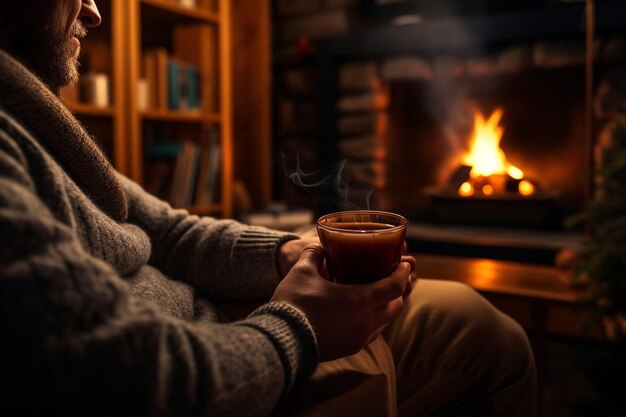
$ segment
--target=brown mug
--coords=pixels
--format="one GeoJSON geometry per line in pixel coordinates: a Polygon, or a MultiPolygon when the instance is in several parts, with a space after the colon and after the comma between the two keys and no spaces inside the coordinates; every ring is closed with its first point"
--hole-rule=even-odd
{"type": "Polygon", "coordinates": [[[360,284],[369,283],[390,275],[400,263],[408,223],[407,219],[397,214],[379,211],[364,211],[348,211],[329,214],[319,218],[316,224],[319,237],[324,250],[330,279],[338,283],[345,284],[360,284]]]}

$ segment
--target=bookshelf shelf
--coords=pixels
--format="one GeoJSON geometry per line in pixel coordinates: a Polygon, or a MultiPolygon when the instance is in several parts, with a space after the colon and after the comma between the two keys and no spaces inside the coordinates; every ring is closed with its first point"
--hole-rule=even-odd
{"type": "Polygon", "coordinates": [[[79,116],[104,117],[113,117],[116,113],[116,109],[112,107],[101,107],[89,104],[83,103],[78,103],[72,102],[66,104],[69,110],[73,113],[79,116]]]}
{"type": "Polygon", "coordinates": [[[161,110],[148,110],[141,113],[143,120],[182,123],[189,123],[212,124],[220,123],[222,120],[221,114],[208,114],[197,112],[167,111],[161,110]]]}
{"type": "Polygon", "coordinates": [[[183,24],[206,23],[217,25],[220,21],[219,16],[215,13],[198,8],[192,8],[184,7],[167,0],[141,0],[142,12],[145,20],[148,25],[158,24],[160,26],[171,26],[183,24]]]}
{"type": "Polygon", "coordinates": [[[219,214],[223,212],[223,207],[219,204],[213,204],[209,205],[197,205],[185,208],[192,214],[203,216],[209,216],[219,214]]]}

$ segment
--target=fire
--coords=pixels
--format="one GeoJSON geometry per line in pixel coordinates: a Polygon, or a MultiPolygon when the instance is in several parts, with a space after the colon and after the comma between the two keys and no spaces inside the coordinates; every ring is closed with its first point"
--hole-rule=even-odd
{"type": "Polygon", "coordinates": [[[500,175],[507,174],[515,179],[521,179],[524,175],[522,171],[508,162],[504,153],[500,147],[500,143],[503,133],[503,129],[499,124],[503,115],[503,109],[497,108],[487,120],[483,115],[478,112],[475,113],[475,119],[474,130],[472,135],[470,152],[464,157],[464,164],[473,167],[469,175],[474,178],[482,176],[487,177],[493,175],[500,175]]]}
{"type": "Polygon", "coordinates": [[[486,196],[490,196],[497,192],[504,192],[504,185],[500,186],[496,184],[505,184],[495,179],[504,177],[517,181],[519,194],[523,196],[532,195],[535,191],[535,186],[529,181],[525,180],[523,171],[508,162],[504,152],[500,147],[504,129],[500,124],[504,111],[499,107],[487,118],[479,112],[474,113],[474,127],[470,143],[470,151],[463,159],[464,164],[472,167],[470,174],[470,179],[462,184],[458,191],[459,195],[468,197],[478,192],[486,196]]]}
{"type": "Polygon", "coordinates": [[[518,188],[519,189],[519,193],[524,196],[532,195],[534,193],[535,189],[534,185],[528,181],[522,180],[524,181],[520,181],[518,188]]]}
{"type": "Polygon", "coordinates": [[[463,195],[464,196],[470,196],[474,194],[474,190],[473,185],[469,182],[464,182],[459,189],[459,194],[463,195]]]}

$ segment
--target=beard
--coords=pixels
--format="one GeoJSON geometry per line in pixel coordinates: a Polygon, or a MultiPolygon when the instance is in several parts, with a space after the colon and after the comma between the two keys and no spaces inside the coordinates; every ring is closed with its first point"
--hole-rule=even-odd
{"type": "Polygon", "coordinates": [[[77,19],[73,24],[69,34],[59,33],[59,29],[48,23],[41,25],[39,30],[34,30],[27,33],[22,32],[17,35],[10,52],[20,59],[53,91],[58,91],[61,87],[73,84],[78,81],[79,75],[78,69],[80,65],[78,59],[79,48],[73,40],[74,36],[79,39],[86,37],[87,31],[81,21],[77,19]]]}

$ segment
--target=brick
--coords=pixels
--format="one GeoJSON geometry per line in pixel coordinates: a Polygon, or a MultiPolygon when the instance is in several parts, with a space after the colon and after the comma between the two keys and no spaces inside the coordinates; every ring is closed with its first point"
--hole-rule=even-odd
{"type": "Polygon", "coordinates": [[[275,0],[276,10],[280,16],[291,16],[315,12],[321,10],[322,4],[322,0],[275,0]]]}
{"type": "Polygon", "coordinates": [[[594,114],[599,118],[611,118],[613,115],[622,111],[626,108],[626,94],[618,91],[606,82],[603,83],[597,88],[593,102],[594,106],[594,114]]]}
{"type": "Polygon", "coordinates": [[[281,40],[285,43],[295,42],[300,38],[304,36],[314,39],[320,39],[332,37],[347,33],[349,30],[349,18],[346,10],[335,10],[316,14],[284,22],[278,30],[282,33],[281,40]]]}
{"type": "Polygon", "coordinates": [[[521,45],[519,46],[511,47],[501,52],[498,58],[498,68],[504,73],[513,73],[522,71],[526,69],[531,65],[532,59],[532,52],[530,47],[526,45],[521,45]]]}
{"type": "Polygon", "coordinates": [[[288,70],[281,75],[283,88],[290,94],[294,95],[313,96],[317,94],[317,72],[313,69],[307,68],[309,69],[304,69],[288,70]]]}
{"type": "Polygon", "coordinates": [[[457,58],[443,56],[435,58],[432,67],[433,77],[439,79],[452,79],[462,77],[465,73],[465,62],[457,58]]]}
{"type": "Polygon", "coordinates": [[[339,87],[342,92],[351,91],[374,90],[380,89],[382,83],[379,75],[378,66],[375,62],[371,62],[360,62],[348,63],[341,66],[339,70],[339,87]]]}
{"type": "Polygon", "coordinates": [[[526,46],[520,46],[507,49],[498,54],[484,57],[469,59],[466,65],[467,73],[472,76],[490,76],[516,73],[522,71],[530,66],[532,53],[530,48],[526,46]]]}
{"type": "Polygon", "coordinates": [[[337,103],[337,110],[342,113],[369,112],[375,112],[385,110],[390,106],[390,99],[388,91],[379,91],[377,92],[345,95],[340,98],[337,103]]]}
{"type": "Polygon", "coordinates": [[[348,184],[354,187],[358,185],[366,187],[380,188],[384,181],[384,165],[381,163],[374,160],[366,161],[353,161],[347,160],[342,176],[347,183],[348,184]]]}
{"type": "Polygon", "coordinates": [[[297,135],[286,138],[281,141],[280,147],[282,154],[282,163],[288,175],[295,172],[297,163],[296,162],[296,156],[300,158],[301,169],[305,172],[309,173],[317,169],[317,160],[318,142],[316,137],[305,135],[297,135]]]}
{"type": "Polygon", "coordinates": [[[279,134],[287,134],[307,132],[311,132],[316,130],[318,123],[318,107],[317,103],[313,101],[293,100],[284,99],[279,102],[278,114],[279,124],[277,128],[279,134]]]}
{"type": "Polygon", "coordinates": [[[386,134],[388,125],[388,115],[385,113],[371,113],[373,114],[354,116],[347,116],[339,118],[338,125],[339,133],[343,136],[349,136],[365,134],[372,134],[380,136],[386,134]]]}
{"type": "Polygon", "coordinates": [[[616,91],[626,96],[626,66],[619,66],[621,67],[616,67],[606,72],[604,76],[608,85],[609,85],[611,89],[616,91]]]}
{"type": "Polygon", "coordinates": [[[350,160],[359,159],[371,159],[369,160],[379,159],[384,150],[381,145],[381,141],[374,135],[368,135],[347,139],[339,140],[338,145],[338,149],[340,157],[350,160]]]}
{"type": "Polygon", "coordinates": [[[413,57],[397,57],[388,59],[383,63],[381,72],[383,79],[388,80],[432,80],[433,76],[433,70],[431,65],[425,60],[413,57]]]}
{"type": "Polygon", "coordinates": [[[296,46],[276,47],[273,51],[273,60],[275,64],[286,66],[309,65],[314,62],[314,58],[317,51],[316,45],[312,44],[308,53],[302,53],[296,46]]]}
{"type": "Polygon", "coordinates": [[[622,37],[614,36],[607,40],[602,48],[601,57],[604,61],[609,62],[618,62],[623,61],[626,57],[626,38],[622,37]]]}
{"type": "Polygon", "coordinates": [[[496,75],[496,58],[493,56],[482,57],[472,58],[467,60],[466,66],[467,74],[471,76],[483,76],[496,75]]]}
{"type": "Polygon", "coordinates": [[[536,67],[543,68],[555,68],[568,67],[582,65],[585,63],[585,45],[583,41],[551,41],[549,42],[542,42],[538,43],[533,46],[533,63],[536,67]]]}
{"type": "Polygon", "coordinates": [[[355,6],[359,2],[356,0],[323,0],[323,5],[325,9],[346,8],[350,8],[355,6]]]}

